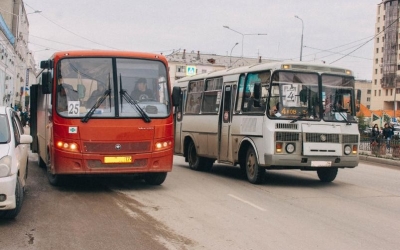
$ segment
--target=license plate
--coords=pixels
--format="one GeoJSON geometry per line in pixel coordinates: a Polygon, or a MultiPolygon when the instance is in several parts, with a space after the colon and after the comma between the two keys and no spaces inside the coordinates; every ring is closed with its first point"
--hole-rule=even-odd
{"type": "Polygon", "coordinates": [[[311,161],[311,166],[314,167],[331,167],[332,163],[332,161],[311,161]]]}
{"type": "Polygon", "coordinates": [[[108,157],[104,157],[104,163],[132,163],[132,156],[106,156],[108,157]]]}

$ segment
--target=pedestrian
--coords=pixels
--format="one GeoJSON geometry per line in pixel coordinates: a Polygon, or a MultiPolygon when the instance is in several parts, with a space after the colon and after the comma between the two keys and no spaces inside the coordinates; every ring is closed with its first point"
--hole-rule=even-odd
{"type": "Polygon", "coordinates": [[[377,141],[377,139],[380,133],[379,128],[377,124],[375,124],[372,129],[371,132],[371,143],[375,141],[376,143],[377,141]]]}
{"type": "Polygon", "coordinates": [[[391,127],[390,127],[388,123],[385,123],[383,130],[382,128],[382,133],[383,137],[386,141],[386,148],[389,149],[390,149],[390,141],[392,137],[393,131],[391,127]]]}

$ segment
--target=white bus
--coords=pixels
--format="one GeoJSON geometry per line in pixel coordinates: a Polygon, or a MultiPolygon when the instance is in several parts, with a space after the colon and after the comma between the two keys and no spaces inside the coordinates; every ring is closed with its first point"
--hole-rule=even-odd
{"type": "Polygon", "coordinates": [[[182,78],[175,83],[174,90],[181,93],[181,103],[175,110],[175,154],[183,156],[191,169],[209,171],[215,162],[228,164],[234,166],[239,164],[251,183],[262,183],[266,170],[279,169],[295,169],[316,171],[320,180],[328,183],[335,179],[339,168],[355,168],[359,163],[358,146],[360,137],[356,120],[356,106],[353,71],[323,64],[312,64],[300,62],[280,62],[260,64],[224,70],[182,78]]]}

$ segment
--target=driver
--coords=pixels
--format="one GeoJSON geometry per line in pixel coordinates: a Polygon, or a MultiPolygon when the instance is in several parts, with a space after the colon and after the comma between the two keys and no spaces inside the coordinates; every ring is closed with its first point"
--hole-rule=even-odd
{"type": "Polygon", "coordinates": [[[153,99],[153,93],[151,90],[147,89],[147,80],[144,78],[139,78],[136,82],[136,83],[135,87],[131,94],[131,96],[134,100],[141,101],[139,100],[153,99]]]}

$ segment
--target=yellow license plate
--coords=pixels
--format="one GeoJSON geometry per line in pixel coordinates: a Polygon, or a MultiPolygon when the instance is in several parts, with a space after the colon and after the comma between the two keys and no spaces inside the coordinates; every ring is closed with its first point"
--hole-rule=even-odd
{"type": "Polygon", "coordinates": [[[104,157],[104,163],[132,163],[132,156],[106,156],[108,157],[104,157]]]}

